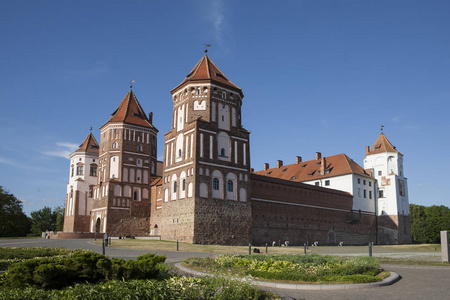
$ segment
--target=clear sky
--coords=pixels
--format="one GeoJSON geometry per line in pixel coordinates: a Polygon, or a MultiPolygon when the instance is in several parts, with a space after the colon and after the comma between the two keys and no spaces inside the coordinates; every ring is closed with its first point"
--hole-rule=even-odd
{"type": "Polygon", "coordinates": [[[242,120],[244,127],[251,131],[251,165],[256,170],[262,169],[265,161],[274,167],[278,159],[287,164],[294,163],[297,155],[308,161],[319,151],[325,156],[345,153],[361,165],[367,145],[373,146],[383,124],[385,134],[404,156],[404,171],[408,180],[410,204],[450,206],[449,183],[445,176],[450,168],[447,151],[450,147],[450,1],[352,0],[240,1],[236,0],[144,1],[22,1],[4,0],[0,5],[0,185],[20,199],[27,214],[46,206],[63,206],[69,174],[68,155],[79,146],[92,126],[95,137],[99,142],[99,127],[104,124],[128,91],[130,80],[136,80],[133,90],[146,113],[154,112],[154,124],[159,131],[158,157],[162,160],[164,135],[171,127],[172,107],[170,90],[180,83],[202,57],[205,43],[211,44],[208,55],[232,82],[242,88],[244,94],[242,120]]]}

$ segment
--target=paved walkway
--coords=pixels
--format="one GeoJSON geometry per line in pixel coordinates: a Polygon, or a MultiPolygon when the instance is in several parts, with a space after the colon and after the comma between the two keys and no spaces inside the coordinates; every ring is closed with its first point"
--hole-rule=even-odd
{"type": "MultiPolygon", "coordinates": [[[[414,266],[400,266],[388,265],[383,267],[389,271],[394,271],[403,278],[393,285],[377,288],[352,290],[320,291],[289,290],[264,288],[266,290],[270,290],[276,293],[285,299],[306,299],[310,300],[333,299],[362,299],[366,300],[377,299],[406,299],[410,300],[421,299],[448,299],[450,294],[450,267],[414,266]]],[[[100,254],[103,247],[93,244],[91,240],[82,239],[78,240],[64,240],[22,239],[0,240],[0,247],[58,247],[70,249],[74,249],[79,248],[92,250],[100,254]]],[[[180,262],[189,257],[205,257],[211,254],[206,253],[162,251],[156,251],[157,254],[167,256],[167,263],[174,264],[180,262]]],[[[126,259],[135,258],[139,255],[153,251],[132,250],[107,247],[106,254],[110,257],[118,257],[126,259]]]]}

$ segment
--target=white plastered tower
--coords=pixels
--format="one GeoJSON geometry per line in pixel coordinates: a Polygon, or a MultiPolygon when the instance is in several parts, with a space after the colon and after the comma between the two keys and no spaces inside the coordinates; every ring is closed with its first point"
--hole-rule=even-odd
{"type": "Polygon", "coordinates": [[[70,155],[70,169],[69,180],[67,187],[64,224],[63,232],[89,232],[89,221],[92,208],[93,188],[96,184],[97,180],[97,168],[99,152],[99,146],[92,133],[89,133],[77,150],[70,155]]]}
{"type": "Polygon", "coordinates": [[[409,212],[409,204],[407,183],[407,179],[404,175],[403,164],[403,154],[398,151],[387,138],[382,131],[371,149],[367,145],[366,152],[364,159],[364,168],[371,170],[373,176],[377,181],[378,192],[377,195],[377,206],[376,210],[378,219],[378,242],[384,244],[402,244],[411,242],[411,234],[409,212]]]}

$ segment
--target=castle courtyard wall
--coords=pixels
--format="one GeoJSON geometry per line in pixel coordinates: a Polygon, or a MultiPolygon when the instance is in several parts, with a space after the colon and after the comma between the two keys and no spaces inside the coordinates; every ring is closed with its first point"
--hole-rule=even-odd
{"type": "Polygon", "coordinates": [[[376,218],[374,212],[352,212],[353,198],[350,194],[335,190],[252,174],[252,244],[259,245],[272,244],[275,240],[276,244],[288,241],[290,245],[300,245],[317,242],[321,245],[335,245],[341,242],[346,245],[352,245],[365,244],[369,242],[376,242],[376,218]]]}

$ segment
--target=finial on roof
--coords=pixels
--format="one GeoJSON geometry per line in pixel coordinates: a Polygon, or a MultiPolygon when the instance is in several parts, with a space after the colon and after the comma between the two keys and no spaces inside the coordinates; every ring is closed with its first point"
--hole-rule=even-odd
{"type": "Polygon", "coordinates": [[[205,51],[204,49],[205,54],[208,52],[207,47],[211,47],[211,44],[204,44],[205,46],[205,51]]]}
{"type": "Polygon", "coordinates": [[[381,126],[381,132],[383,132],[383,130],[384,126],[382,124],[381,126]]]}
{"type": "Polygon", "coordinates": [[[90,132],[92,132],[92,125],[90,128],[90,132]]]}
{"type": "Polygon", "coordinates": [[[130,88],[131,90],[134,82],[135,84],[135,80],[132,80],[130,83],[130,88]]]}

